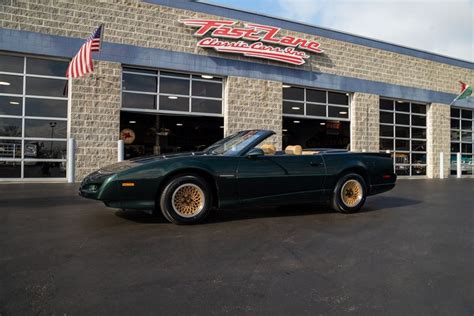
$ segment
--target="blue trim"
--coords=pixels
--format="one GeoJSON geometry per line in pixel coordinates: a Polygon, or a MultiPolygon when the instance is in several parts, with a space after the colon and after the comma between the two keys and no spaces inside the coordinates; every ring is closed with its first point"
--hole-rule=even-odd
{"type": "MultiPolygon", "coordinates": [[[[382,82],[346,77],[323,73],[238,60],[163,50],[154,48],[146,48],[129,45],[104,42],[100,59],[140,67],[158,68],[197,73],[205,73],[222,76],[237,76],[284,82],[288,84],[351,92],[369,93],[392,98],[405,99],[420,102],[449,104],[456,95],[448,93],[391,84],[382,82]]],[[[83,43],[83,39],[73,38],[0,28],[0,50],[22,53],[67,58],[71,58],[83,43]]],[[[474,108],[474,97],[459,101],[455,105],[474,108]]]]}
{"type": "Polygon", "coordinates": [[[191,1],[181,0],[144,0],[144,2],[193,11],[229,18],[237,20],[274,26],[284,29],[305,33],[360,45],[375,48],[392,52],[452,65],[465,68],[474,69],[474,63],[458,59],[419,50],[359,36],[315,26],[286,20],[279,18],[216,5],[191,1]]]}

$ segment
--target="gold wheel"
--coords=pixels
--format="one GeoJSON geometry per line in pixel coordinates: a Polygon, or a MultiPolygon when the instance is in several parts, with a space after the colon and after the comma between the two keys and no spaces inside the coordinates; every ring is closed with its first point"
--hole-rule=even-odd
{"type": "Polygon", "coordinates": [[[363,189],[361,183],[356,180],[352,179],[345,182],[341,189],[341,199],[344,204],[348,207],[354,207],[358,205],[361,201],[363,197],[363,189]]]}
{"type": "Polygon", "coordinates": [[[203,210],[205,202],[205,196],[203,190],[198,186],[189,182],[178,187],[174,192],[172,196],[172,207],[180,216],[185,217],[192,217],[197,215],[203,210]]]}

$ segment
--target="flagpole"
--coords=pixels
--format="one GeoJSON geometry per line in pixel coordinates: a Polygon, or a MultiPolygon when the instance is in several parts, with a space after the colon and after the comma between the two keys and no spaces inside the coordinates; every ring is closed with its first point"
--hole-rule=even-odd
{"type": "Polygon", "coordinates": [[[96,57],[97,63],[97,69],[94,69],[96,70],[92,72],[92,75],[94,75],[94,72],[96,72],[95,78],[93,77],[94,87],[94,100],[97,100],[96,96],[99,84],[100,77],[99,72],[100,74],[100,59],[102,50],[102,46],[103,42],[102,43],[104,32],[105,27],[103,23],[98,27],[101,29],[100,38],[100,50],[99,48],[97,59],[96,57]]]}
{"type": "MultiPolygon", "coordinates": [[[[100,60],[101,56],[103,42],[103,38],[105,29],[105,25],[102,23],[100,27],[101,27],[100,42],[100,48],[98,53],[97,62],[98,60],[97,69],[98,74],[99,72],[100,64],[101,58],[100,60]]],[[[98,76],[96,76],[96,80],[98,80],[101,78],[98,76]]]]}
{"type": "Polygon", "coordinates": [[[458,100],[459,96],[458,96],[448,105],[450,106],[454,105],[454,103],[458,100]]]}

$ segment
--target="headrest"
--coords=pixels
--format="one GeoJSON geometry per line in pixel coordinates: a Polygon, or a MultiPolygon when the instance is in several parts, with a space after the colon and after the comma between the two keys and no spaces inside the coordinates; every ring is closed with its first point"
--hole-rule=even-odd
{"type": "Polygon", "coordinates": [[[301,155],[302,153],[302,146],[298,145],[293,145],[295,146],[287,146],[285,149],[285,153],[289,155],[301,155]]]}
{"type": "Polygon", "coordinates": [[[274,155],[276,152],[276,147],[272,144],[262,144],[260,148],[262,149],[265,155],[274,155]]]}

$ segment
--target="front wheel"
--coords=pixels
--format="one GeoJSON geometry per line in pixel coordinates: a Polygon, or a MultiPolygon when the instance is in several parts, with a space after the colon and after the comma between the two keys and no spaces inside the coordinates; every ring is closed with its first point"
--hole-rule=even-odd
{"type": "Polygon", "coordinates": [[[181,175],[170,180],[166,185],[160,196],[160,204],[161,210],[166,219],[175,224],[191,224],[196,223],[204,219],[209,213],[212,204],[211,201],[211,191],[207,182],[200,177],[193,175],[181,175]]]}
{"type": "Polygon", "coordinates": [[[333,193],[332,204],[333,209],[339,212],[344,213],[352,213],[356,212],[360,210],[364,204],[367,196],[367,189],[365,181],[359,174],[354,173],[350,173],[345,175],[340,178],[336,185],[333,193]]]}

